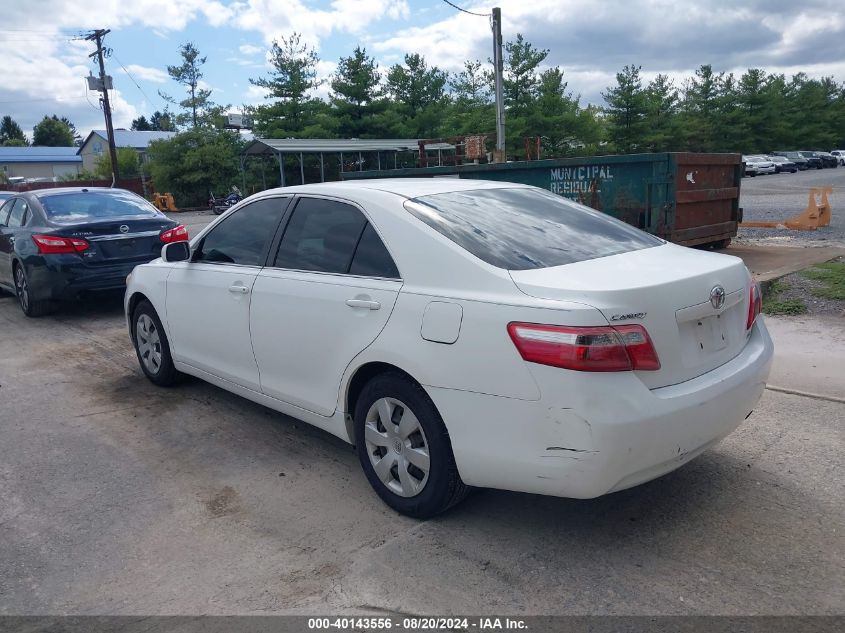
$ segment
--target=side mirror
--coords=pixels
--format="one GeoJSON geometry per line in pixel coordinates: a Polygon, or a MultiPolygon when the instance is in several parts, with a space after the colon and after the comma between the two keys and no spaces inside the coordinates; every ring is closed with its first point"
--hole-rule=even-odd
{"type": "Polygon", "coordinates": [[[191,252],[189,244],[187,241],[179,241],[166,244],[162,247],[161,256],[164,261],[170,263],[190,260],[191,256],[191,252]]]}

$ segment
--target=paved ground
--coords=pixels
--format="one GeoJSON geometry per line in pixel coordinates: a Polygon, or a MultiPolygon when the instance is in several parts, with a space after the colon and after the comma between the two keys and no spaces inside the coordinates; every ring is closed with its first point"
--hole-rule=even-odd
{"type": "Polygon", "coordinates": [[[217,217],[210,211],[192,211],[188,212],[181,212],[168,214],[171,219],[185,225],[191,237],[195,235],[210,222],[217,217]]]}
{"type": "MultiPolygon", "coordinates": [[[[140,376],[123,325],[119,297],[73,308],[40,320],[24,319],[11,296],[0,301],[0,614],[175,614],[368,612],[558,614],[840,614],[845,612],[845,465],[842,451],[845,404],[767,391],[754,415],[731,437],[682,469],[647,485],[592,501],[568,500],[482,490],[446,516],[422,523],[393,514],[369,489],[351,448],[322,432],[195,380],[170,390],[157,389],[140,376]]],[[[777,359],[775,375],[785,388],[812,378],[816,358],[845,358],[845,330],[841,322],[800,324],[772,320],[775,337],[787,354],[777,359]]],[[[841,372],[831,365],[813,387],[844,395],[841,372]]]]}
{"type": "Polygon", "coordinates": [[[743,178],[741,186],[740,206],[744,209],[744,220],[776,221],[784,220],[802,212],[807,207],[809,190],[813,187],[831,186],[834,190],[830,198],[832,212],[830,226],[813,231],[796,231],[776,229],[762,229],[740,228],[739,239],[762,240],[766,243],[793,245],[809,244],[813,245],[826,244],[845,246],[845,167],[799,172],[743,178]]]}

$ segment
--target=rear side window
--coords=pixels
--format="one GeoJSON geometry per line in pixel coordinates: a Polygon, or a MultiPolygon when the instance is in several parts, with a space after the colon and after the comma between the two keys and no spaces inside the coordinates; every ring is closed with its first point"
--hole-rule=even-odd
{"type": "Polygon", "coordinates": [[[7,226],[11,228],[15,228],[23,226],[26,222],[28,211],[28,205],[23,199],[19,198],[15,200],[7,221],[7,226]]]}
{"type": "Polygon", "coordinates": [[[357,247],[349,270],[349,274],[371,277],[379,277],[395,279],[400,277],[399,273],[394,262],[386,248],[371,224],[367,223],[357,247]]]}
{"type": "Polygon", "coordinates": [[[117,189],[108,191],[96,190],[41,195],[39,199],[49,222],[60,224],[71,224],[121,218],[148,218],[161,217],[161,213],[150,203],[132,192],[117,189]]]}
{"type": "Polygon", "coordinates": [[[351,205],[331,200],[312,198],[302,198],[298,202],[289,222],[279,248],[274,265],[279,268],[344,274],[348,272],[357,246],[367,223],[366,219],[360,211],[351,205]]]}
{"type": "Polygon", "coordinates": [[[288,202],[288,198],[270,198],[254,202],[236,211],[223,220],[206,234],[194,256],[194,261],[258,266],[263,265],[266,251],[288,202]]]}
{"type": "Polygon", "coordinates": [[[535,188],[504,188],[454,192],[424,196],[406,202],[405,207],[413,215],[486,263],[508,270],[525,270],[557,266],[660,245],[663,241],[607,215],[554,194],[535,188]]]}

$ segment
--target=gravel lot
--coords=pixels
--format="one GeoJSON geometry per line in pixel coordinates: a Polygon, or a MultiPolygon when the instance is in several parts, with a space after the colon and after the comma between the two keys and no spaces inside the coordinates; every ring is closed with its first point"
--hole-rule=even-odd
{"type": "MultiPolygon", "coordinates": [[[[480,490],[450,514],[422,523],[392,513],[371,491],[349,446],[318,430],[194,379],[174,389],[158,389],[141,377],[125,330],[119,296],[79,305],[42,319],[25,319],[11,296],[0,297],[0,614],[184,614],[353,613],[662,614],[839,614],[845,612],[843,415],[845,404],[768,391],[755,412],[729,439],[681,469],[649,484],[589,502],[480,490]]],[[[827,322],[815,329],[808,346],[800,337],[805,325],[788,335],[801,352],[845,354],[845,327],[827,322]]],[[[794,356],[783,362],[807,381],[814,376],[794,356]]],[[[825,378],[840,393],[842,381],[835,373],[825,378]]]]}
{"type": "Polygon", "coordinates": [[[740,206],[744,209],[744,220],[770,221],[780,221],[801,213],[807,206],[809,189],[813,187],[832,186],[833,192],[830,197],[832,213],[830,226],[812,231],[798,231],[775,229],[740,228],[739,240],[761,240],[765,242],[799,245],[817,245],[821,243],[833,245],[845,245],[845,167],[806,171],[744,178],[741,185],[740,206]]]}

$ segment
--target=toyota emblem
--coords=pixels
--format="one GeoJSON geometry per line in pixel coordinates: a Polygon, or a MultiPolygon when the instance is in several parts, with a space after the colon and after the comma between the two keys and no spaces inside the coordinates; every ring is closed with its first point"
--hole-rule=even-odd
{"type": "Polygon", "coordinates": [[[724,305],[726,293],[724,288],[720,284],[712,288],[710,292],[710,301],[712,306],[716,309],[720,309],[724,305]]]}
{"type": "Polygon", "coordinates": [[[129,226],[124,224],[119,227],[119,229],[121,232],[122,233],[128,233],[129,231],[129,226]]]}

